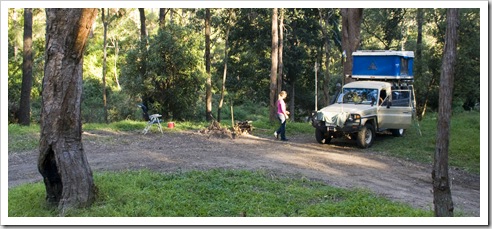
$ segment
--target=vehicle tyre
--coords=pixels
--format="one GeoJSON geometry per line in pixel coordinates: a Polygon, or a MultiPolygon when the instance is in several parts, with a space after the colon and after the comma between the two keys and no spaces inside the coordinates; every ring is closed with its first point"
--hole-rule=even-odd
{"type": "Polygon", "coordinates": [[[331,138],[327,138],[324,132],[317,128],[316,127],[315,132],[316,141],[321,144],[328,144],[330,142],[331,138]]]}
{"type": "Polygon", "coordinates": [[[370,147],[373,143],[375,138],[375,132],[374,128],[371,123],[366,123],[366,125],[362,127],[360,131],[357,134],[357,142],[358,146],[362,148],[366,148],[370,147]]]}
{"type": "Polygon", "coordinates": [[[404,135],[405,129],[391,129],[392,135],[396,137],[402,137],[404,135]]]}

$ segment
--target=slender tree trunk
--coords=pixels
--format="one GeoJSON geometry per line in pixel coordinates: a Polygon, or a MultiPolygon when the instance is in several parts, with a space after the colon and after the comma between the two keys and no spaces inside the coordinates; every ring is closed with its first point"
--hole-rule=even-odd
{"type": "Polygon", "coordinates": [[[322,82],[323,92],[323,102],[324,106],[328,106],[330,102],[329,88],[330,76],[329,68],[330,52],[330,38],[328,30],[330,25],[329,22],[332,12],[332,10],[328,9],[321,9],[319,10],[320,22],[320,26],[322,31],[324,43],[325,58],[324,65],[325,66],[324,71],[323,84],[322,82]],[[324,10],[324,15],[323,13],[324,10]]]}
{"type": "Polygon", "coordinates": [[[357,8],[345,8],[341,9],[342,21],[342,48],[346,53],[346,60],[343,66],[343,74],[344,82],[346,83],[354,81],[351,77],[353,64],[352,53],[357,50],[360,42],[360,35],[361,25],[362,21],[363,9],[357,8]]]}
{"type": "Polygon", "coordinates": [[[277,94],[277,80],[278,58],[278,18],[277,20],[278,8],[274,8],[272,11],[272,31],[271,60],[272,66],[271,64],[270,81],[270,121],[273,122],[276,120],[276,114],[277,110],[276,106],[277,94]]]}
{"type": "Polygon", "coordinates": [[[295,119],[295,81],[296,80],[292,81],[292,91],[291,95],[289,95],[290,104],[289,106],[290,112],[289,119],[292,121],[296,120],[295,119]]]}
{"type": "Polygon", "coordinates": [[[138,8],[140,17],[141,26],[140,30],[141,34],[141,41],[144,42],[145,45],[147,45],[147,39],[148,35],[146,27],[146,19],[145,12],[144,8],[138,8]]]}
{"type": "Polygon", "coordinates": [[[210,17],[211,17],[209,8],[206,9],[205,24],[205,52],[206,72],[207,76],[206,83],[206,120],[209,121],[213,120],[212,109],[212,84],[211,75],[210,64],[211,66],[210,59],[210,37],[211,33],[210,22],[210,17]]]}
{"type": "Polygon", "coordinates": [[[280,17],[279,34],[279,38],[278,63],[278,67],[277,86],[277,91],[279,94],[281,90],[282,92],[283,80],[283,38],[284,18],[284,10],[282,9],[280,9],[280,17]]]}
{"type": "Polygon", "coordinates": [[[33,64],[32,43],[32,25],[33,21],[32,16],[32,8],[25,8],[24,11],[24,28],[23,55],[22,72],[23,74],[22,79],[21,94],[19,112],[19,124],[24,125],[30,125],[30,103],[32,84],[32,68],[33,64]]]}
{"type": "MultiPolygon", "coordinates": [[[[417,11],[417,40],[415,58],[415,75],[418,77],[423,77],[423,70],[422,47],[422,30],[424,19],[424,13],[422,8],[418,8],[417,11]]],[[[427,99],[424,99],[425,103],[422,105],[417,107],[417,113],[416,111],[419,120],[421,120],[425,112],[426,107],[427,99]]]]}
{"type": "Polygon", "coordinates": [[[115,82],[117,83],[117,87],[119,91],[121,88],[118,77],[117,68],[118,54],[119,52],[118,39],[115,39],[114,46],[115,44],[115,50],[114,67],[114,72],[115,82]]]}
{"type": "MultiPolygon", "coordinates": [[[[225,91],[225,86],[227,73],[228,53],[228,41],[231,25],[232,24],[228,23],[225,36],[225,40],[224,57],[224,68],[222,81],[221,96],[219,103],[217,114],[217,119],[219,123],[221,120],[221,110],[223,106],[225,91]]],[[[230,16],[230,20],[232,20],[232,16],[230,16]]]]}
{"type": "Polygon", "coordinates": [[[169,10],[168,8],[167,10],[164,8],[160,8],[159,11],[159,28],[164,28],[165,26],[165,19],[166,15],[169,10]]]}
{"type": "Polygon", "coordinates": [[[451,106],[452,102],[453,83],[454,79],[458,36],[457,29],[459,21],[458,9],[447,9],[447,24],[444,50],[441,77],[440,80],[438,118],[437,130],[436,147],[434,157],[434,164],[432,174],[433,182],[434,204],[435,216],[441,216],[448,217],[453,216],[454,209],[451,192],[451,182],[449,178],[448,169],[449,136],[450,134],[450,120],[452,112],[451,106]]]}
{"type": "MultiPolygon", "coordinates": [[[[106,62],[107,56],[107,36],[108,22],[105,17],[105,12],[104,8],[100,10],[102,11],[103,32],[103,70],[102,74],[103,100],[103,108],[104,122],[108,124],[107,98],[106,97],[106,80],[107,60],[106,62]]],[[[109,15],[109,8],[108,10],[108,17],[109,15]]]]}
{"type": "MultiPolygon", "coordinates": [[[[141,33],[140,50],[142,54],[142,60],[138,63],[140,63],[140,75],[141,79],[145,79],[146,77],[147,47],[147,34],[146,23],[145,10],[142,8],[138,8],[139,12],[141,26],[140,31],[141,33]]],[[[142,102],[148,109],[149,98],[147,94],[143,94],[141,98],[142,98],[142,102]]],[[[145,114],[144,117],[145,121],[149,121],[149,117],[145,114]]]]}
{"type": "Polygon", "coordinates": [[[65,8],[67,9],[46,9],[46,42],[45,63],[42,94],[41,128],[38,164],[38,168],[43,177],[46,188],[46,198],[48,203],[58,207],[61,215],[65,215],[66,211],[72,208],[89,206],[95,198],[95,186],[93,181],[92,172],[85,155],[82,144],[81,101],[82,87],[83,55],[90,30],[97,14],[97,9],[65,8]]]}

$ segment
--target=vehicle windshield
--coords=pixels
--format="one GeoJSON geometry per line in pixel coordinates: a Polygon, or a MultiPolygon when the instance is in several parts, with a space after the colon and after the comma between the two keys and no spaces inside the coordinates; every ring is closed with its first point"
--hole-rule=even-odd
{"type": "Polygon", "coordinates": [[[337,103],[343,103],[362,104],[370,104],[377,101],[378,94],[378,90],[376,89],[360,88],[344,88],[342,93],[338,96],[337,103]]]}

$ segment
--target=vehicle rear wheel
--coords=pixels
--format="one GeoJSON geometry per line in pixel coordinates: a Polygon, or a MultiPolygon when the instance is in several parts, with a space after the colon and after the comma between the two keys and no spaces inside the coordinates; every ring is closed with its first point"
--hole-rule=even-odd
{"type": "Polygon", "coordinates": [[[315,136],[318,143],[323,144],[328,144],[330,142],[331,138],[330,136],[326,137],[326,134],[322,131],[320,129],[316,128],[315,131],[315,136]]]}
{"type": "Polygon", "coordinates": [[[402,137],[404,135],[405,129],[392,129],[391,131],[393,136],[398,137],[402,137]]]}
{"type": "Polygon", "coordinates": [[[366,125],[361,128],[357,135],[357,142],[358,146],[362,148],[366,148],[370,147],[373,143],[375,138],[375,133],[374,128],[371,123],[366,123],[366,125]]]}

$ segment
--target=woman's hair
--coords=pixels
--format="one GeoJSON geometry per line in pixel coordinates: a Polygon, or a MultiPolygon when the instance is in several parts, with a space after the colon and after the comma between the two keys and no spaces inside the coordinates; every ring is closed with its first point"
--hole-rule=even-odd
{"type": "Polygon", "coordinates": [[[279,94],[279,98],[281,95],[281,97],[285,97],[287,94],[287,92],[285,91],[281,91],[279,94]]]}

